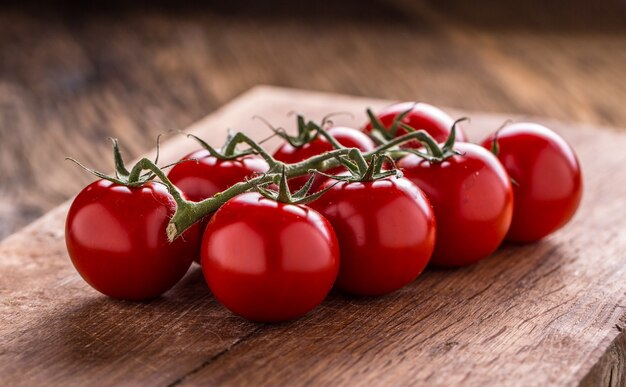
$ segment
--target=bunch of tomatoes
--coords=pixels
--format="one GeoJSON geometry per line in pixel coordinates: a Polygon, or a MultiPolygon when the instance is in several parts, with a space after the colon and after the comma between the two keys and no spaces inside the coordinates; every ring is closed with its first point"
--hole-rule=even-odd
{"type": "Polygon", "coordinates": [[[110,297],[140,301],[155,298],[172,288],[185,274],[194,260],[199,263],[211,292],[227,309],[248,319],[267,323],[298,318],[318,306],[333,287],[355,295],[378,296],[393,292],[414,281],[428,264],[439,267],[456,267],[474,264],[492,254],[503,242],[526,243],[538,241],[565,225],[578,209],[582,193],[582,178],[579,163],[573,149],[559,136],[542,125],[521,122],[504,125],[479,144],[469,143],[460,123],[436,107],[422,103],[403,103],[390,106],[376,115],[368,109],[370,122],[361,129],[334,126],[326,120],[319,125],[298,115],[298,134],[292,137],[279,129],[271,128],[285,140],[272,155],[241,133],[230,137],[224,147],[216,150],[199,139],[204,148],[186,156],[166,174],[153,163],[145,160],[128,171],[114,142],[116,174],[109,176],[93,171],[100,179],[83,189],[71,204],[66,223],[66,242],[69,255],[78,272],[93,288],[110,297]],[[186,220],[189,226],[170,237],[178,219],[186,220]]]}

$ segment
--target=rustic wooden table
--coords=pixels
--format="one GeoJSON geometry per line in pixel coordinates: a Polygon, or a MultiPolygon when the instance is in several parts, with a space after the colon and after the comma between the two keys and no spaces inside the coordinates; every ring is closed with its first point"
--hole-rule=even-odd
{"type": "MultiPolygon", "coordinates": [[[[106,136],[120,137],[126,155],[137,156],[152,148],[157,133],[184,128],[255,84],[264,83],[395,99],[418,100],[466,109],[535,115],[604,126],[625,127],[626,73],[626,3],[616,0],[599,2],[569,1],[567,6],[538,1],[516,2],[482,1],[480,5],[459,0],[433,1],[371,1],[366,7],[356,0],[332,2],[304,2],[290,7],[280,0],[259,3],[249,0],[233,0],[225,4],[198,2],[186,6],[147,2],[94,4],[53,2],[0,7],[0,173],[0,240],[75,194],[91,178],[62,161],[69,154],[99,168],[108,168],[109,151],[106,136]]],[[[621,335],[585,380],[623,380],[625,343],[621,335]]],[[[10,291],[3,282],[0,292],[10,291]]]]}
{"type": "MultiPolygon", "coordinates": [[[[213,385],[356,384],[397,385],[414,384],[475,386],[494,385],[624,385],[624,332],[626,299],[625,228],[626,169],[620,168],[626,161],[626,135],[542,119],[576,147],[586,174],[586,194],[577,217],[566,227],[540,243],[524,246],[506,246],[479,264],[455,270],[428,270],[410,285],[385,297],[362,298],[333,293],[321,306],[303,318],[288,323],[272,325],[253,324],[235,316],[219,304],[208,290],[198,266],[194,266],[180,284],[160,298],[148,303],[119,302],[103,296],[89,287],[74,270],[65,251],[63,228],[68,203],[61,205],[39,220],[0,243],[0,287],[3,297],[0,306],[0,379],[7,385],[38,385],[44,383],[63,385],[213,385]],[[603,184],[611,178],[615,184],[610,190],[603,184]]],[[[244,130],[255,139],[267,137],[268,129],[252,115],[259,114],[288,129],[295,120],[285,114],[294,108],[309,117],[321,117],[333,109],[352,112],[356,118],[335,117],[338,125],[365,121],[364,106],[380,108],[386,101],[258,86],[187,130],[218,146],[222,142],[227,126],[244,130]]],[[[469,115],[473,120],[467,130],[471,139],[479,139],[510,117],[482,113],[450,111],[454,116],[469,115]]],[[[198,146],[191,140],[177,135],[162,147],[162,163],[172,162],[198,146]]]]}

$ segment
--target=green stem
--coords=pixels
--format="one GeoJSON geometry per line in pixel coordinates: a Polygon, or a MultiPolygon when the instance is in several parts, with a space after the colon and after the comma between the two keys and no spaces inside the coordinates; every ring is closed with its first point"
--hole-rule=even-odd
{"type": "Polygon", "coordinates": [[[334,149],[340,149],[344,148],[330,133],[317,124],[311,123],[313,127],[318,133],[319,135],[323,137],[332,145],[334,149]]]}
{"type": "Polygon", "coordinates": [[[131,172],[131,177],[134,175],[139,176],[140,172],[144,170],[148,170],[154,173],[161,181],[161,182],[167,186],[170,193],[176,202],[179,207],[184,207],[188,204],[193,202],[188,201],[183,198],[180,192],[171,182],[167,176],[162,169],[157,166],[154,162],[146,158],[143,158],[134,166],[131,172]]]}
{"type": "MultiPolygon", "coordinates": [[[[361,152],[355,151],[357,152],[352,152],[350,153],[350,157],[354,162],[356,165],[358,169],[359,174],[363,175],[368,168],[368,166],[367,162],[365,158],[361,152]]],[[[372,155],[373,158],[376,155],[372,155]]]]}
{"type": "Polygon", "coordinates": [[[420,142],[427,147],[434,146],[435,148],[439,148],[435,141],[426,131],[422,130],[417,130],[395,138],[388,142],[365,154],[365,158],[369,160],[373,154],[380,154],[393,148],[397,146],[407,142],[411,140],[416,140],[420,142]]]}
{"type": "Polygon", "coordinates": [[[373,155],[369,164],[361,177],[361,181],[368,182],[370,182],[374,181],[375,171],[376,173],[376,166],[379,155],[373,155]]]}
{"type": "Polygon", "coordinates": [[[150,163],[154,164],[153,162],[148,159],[142,159],[141,161],[134,165],[128,177],[128,183],[132,185],[138,183],[140,179],[142,171],[148,169],[143,167],[143,166],[148,164],[142,161],[146,160],[151,162],[150,163]]]}

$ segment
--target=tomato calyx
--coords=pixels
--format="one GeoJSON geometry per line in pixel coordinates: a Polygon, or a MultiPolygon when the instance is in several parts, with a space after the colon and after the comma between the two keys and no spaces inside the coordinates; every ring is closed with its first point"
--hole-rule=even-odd
{"type": "Polygon", "coordinates": [[[234,160],[251,155],[259,155],[267,162],[270,167],[270,171],[274,171],[283,164],[276,160],[263,148],[263,147],[242,132],[233,133],[230,129],[227,132],[227,137],[223,146],[218,149],[213,147],[202,139],[192,134],[187,134],[187,137],[195,140],[214,157],[218,159],[227,161],[234,160]],[[237,146],[244,143],[248,148],[240,151],[237,146]]]}
{"type": "Polygon", "coordinates": [[[251,148],[241,151],[237,150],[236,146],[230,146],[233,141],[234,135],[231,129],[228,129],[227,133],[227,137],[225,143],[221,148],[214,148],[201,138],[195,135],[191,134],[186,134],[187,138],[191,138],[200,144],[202,148],[208,151],[210,155],[220,160],[228,161],[232,160],[249,155],[256,154],[256,152],[251,148]]]}
{"type": "Polygon", "coordinates": [[[284,167],[280,175],[275,175],[274,182],[278,184],[278,191],[267,187],[271,182],[260,184],[256,183],[253,179],[248,179],[247,182],[252,186],[252,190],[257,192],[266,198],[275,201],[288,204],[307,204],[317,199],[329,190],[332,186],[318,192],[311,194],[309,192],[315,179],[315,175],[320,172],[314,169],[309,170],[310,176],[305,185],[300,189],[293,193],[290,192],[289,185],[287,176],[284,167]]]}
{"type": "MultiPolygon", "coordinates": [[[[138,187],[146,183],[154,180],[157,176],[152,170],[142,173],[147,168],[144,168],[141,161],[136,164],[129,171],[125,164],[119,148],[119,141],[115,138],[109,138],[112,142],[115,167],[115,175],[109,175],[87,167],[78,161],[70,157],[65,159],[73,162],[85,170],[102,179],[110,181],[117,184],[132,187],[138,187]]],[[[150,162],[156,167],[159,158],[160,138],[160,134],[157,138],[156,156],[155,160],[150,162]]],[[[178,163],[174,163],[161,167],[162,169],[170,167],[178,163]]],[[[192,160],[184,160],[187,161],[194,161],[192,160]]]]}
{"type": "Polygon", "coordinates": [[[332,124],[331,117],[338,114],[345,114],[343,113],[332,113],[325,116],[319,124],[311,120],[307,121],[302,114],[297,114],[297,135],[295,136],[289,135],[282,127],[276,128],[264,119],[258,116],[253,117],[264,122],[273,133],[284,140],[294,148],[300,148],[309,143],[315,140],[320,136],[324,137],[333,147],[335,149],[340,149],[345,148],[324,128],[332,124]]]}
{"type": "Polygon", "coordinates": [[[386,154],[378,155],[373,155],[366,169],[363,169],[364,165],[360,161],[365,161],[360,153],[356,160],[360,160],[358,166],[357,170],[351,170],[348,166],[348,170],[352,173],[353,181],[366,182],[372,182],[376,180],[383,179],[392,176],[399,178],[403,176],[402,172],[396,168],[393,158],[386,154]],[[392,170],[383,170],[386,161],[392,165],[392,170]]]}
{"type": "Polygon", "coordinates": [[[371,108],[366,108],[366,113],[370,121],[372,129],[370,135],[377,144],[383,144],[393,139],[396,135],[399,128],[403,125],[401,121],[410,113],[413,111],[418,102],[414,102],[410,108],[398,114],[394,119],[391,125],[387,128],[373,112],[371,108]]]}
{"type": "Polygon", "coordinates": [[[350,175],[331,175],[310,169],[310,173],[317,173],[334,180],[349,182],[370,182],[392,176],[399,178],[403,176],[402,172],[396,168],[395,163],[392,157],[385,153],[377,154],[373,154],[368,162],[358,150],[352,150],[345,156],[336,157],[348,171],[350,175]],[[393,167],[388,170],[384,170],[386,161],[393,167]]]}
{"type": "MultiPolygon", "coordinates": [[[[451,157],[462,154],[454,149],[456,138],[456,128],[459,123],[465,121],[469,121],[469,118],[465,117],[455,120],[451,128],[450,133],[444,144],[441,147],[430,135],[423,136],[423,141],[420,141],[424,146],[426,153],[415,149],[403,149],[402,152],[414,154],[432,163],[440,163],[451,157]]],[[[416,132],[416,129],[400,122],[401,127],[410,133],[416,132]]]]}

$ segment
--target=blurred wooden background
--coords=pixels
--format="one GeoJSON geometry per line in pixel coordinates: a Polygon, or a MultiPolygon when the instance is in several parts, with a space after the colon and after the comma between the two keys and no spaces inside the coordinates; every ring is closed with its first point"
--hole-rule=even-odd
{"type": "Polygon", "coordinates": [[[156,134],[186,126],[255,84],[268,84],[404,100],[418,100],[457,108],[536,115],[626,128],[626,2],[620,0],[551,2],[543,1],[489,1],[435,0],[371,1],[343,0],[330,2],[231,0],[187,3],[177,2],[28,2],[0,7],[0,239],[78,192],[91,177],[63,160],[68,154],[104,171],[111,170],[108,136],[120,137],[129,159],[153,148],[156,134]]]}

